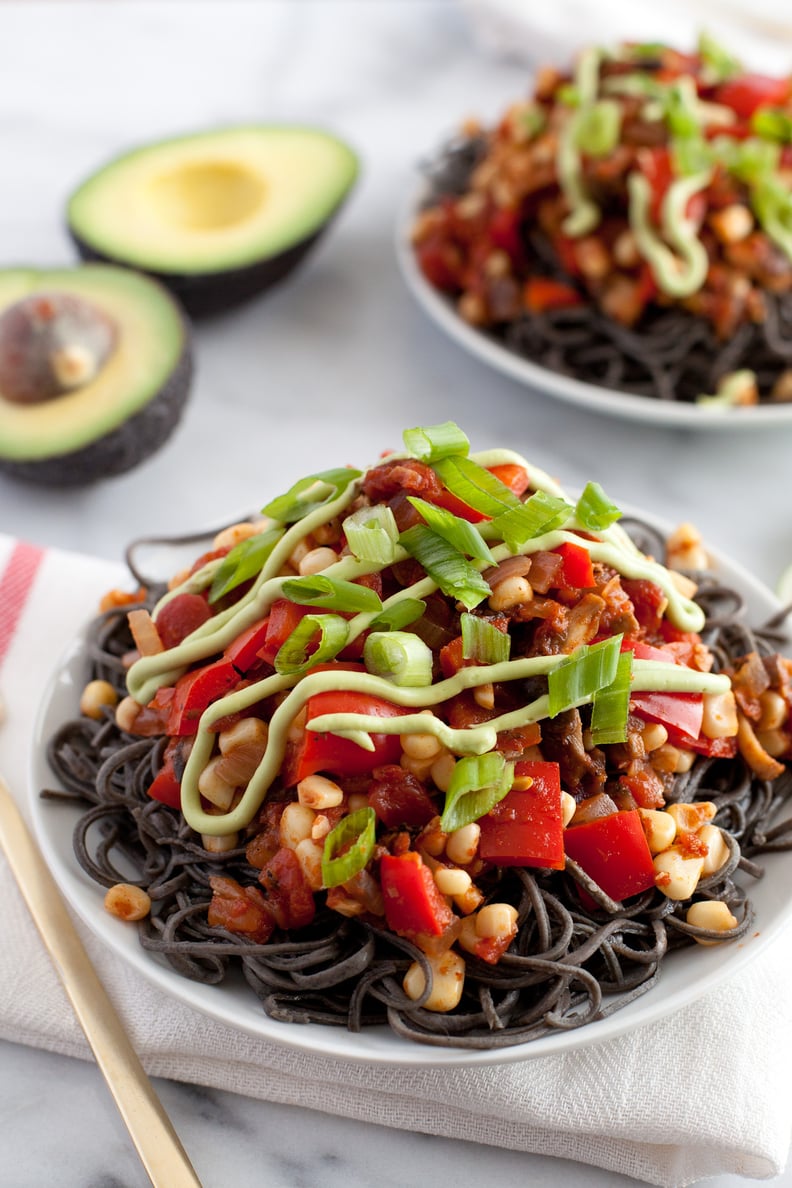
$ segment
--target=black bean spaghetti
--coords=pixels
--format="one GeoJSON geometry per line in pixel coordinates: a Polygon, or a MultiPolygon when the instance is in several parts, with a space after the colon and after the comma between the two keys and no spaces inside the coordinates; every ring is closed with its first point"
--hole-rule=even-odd
{"type": "MultiPolygon", "coordinates": [[[[244,845],[221,854],[208,852],[180,814],[150,799],[146,791],[161,762],[162,738],[135,738],[119,730],[110,714],[101,722],[80,718],[65,723],[50,741],[48,758],[62,788],[43,795],[74,798],[88,805],[75,830],[74,847],[79,864],[101,886],[133,881],[148,890],[154,905],[151,918],[139,926],[141,945],[185,977],[216,985],[239,967],[269,1016],[276,1020],[340,1025],[352,1030],[386,1022],[396,1034],[425,1044],[487,1050],[517,1045],[612,1014],[656,985],[668,950],[722,936],[685,922],[684,906],[651,889],[624,904],[614,903],[570,858],[564,871],[497,868],[487,872],[482,885],[487,899],[514,904],[520,916],[516,940],[496,965],[469,956],[463,999],[454,1012],[438,1014],[406,996],[401,980],[408,965],[419,962],[430,990],[433,976],[425,953],[411,941],[366,920],[346,918],[324,908],[299,934],[278,933],[263,945],[207,923],[211,879],[221,874],[249,884],[260,873],[247,863],[244,845]],[[589,896],[589,909],[581,907],[580,888],[589,896]]],[[[791,770],[772,782],[755,776],[741,758],[701,757],[669,786],[668,799],[683,802],[711,801],[718,807],[716,821],[728,834],[729,857],[718,871],[700,881],[696,895],[726,902],[737,921],[728,938],[742,937],[754,924],[748,883],[763,874],[755,859],[764,852],[792,849],[792,816],[782,817],[792,794],[791,770]]],[[[741,596],[709,575],[697,575],[707,623],[701,635],[721,668],[733,668],[748,651],[769,658],[784,639],[782,616],[758,630],[749,626],[741,596]]],[[[125,607],[105,613],[90,627],[86,647],[91,676],[111,681],[123,695],[127,655],[132,646],[125,607]]],[[[645,544],[649,529],[633,523],[630,531],[645,544]]]]}

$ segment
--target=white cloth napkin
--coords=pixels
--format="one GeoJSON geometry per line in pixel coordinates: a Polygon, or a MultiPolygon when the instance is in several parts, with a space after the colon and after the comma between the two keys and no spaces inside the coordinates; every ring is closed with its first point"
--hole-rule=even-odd
{"type": "Polygon", "coordinates": [[[544,64],[565,67],[577,51],[587,44],[614,45],[627,40],[642,42],[663,41],[681,50],[693,50],[700,32],[705,30],[754,69],[788,73],[792,62],[792,13],[786,0],[663,0],[662,4],[637,3],[633,0],[558,0],[541,5],[533,0],[460,0],[474,34],[482,48],[503,57],[537,66],[544,64]]]}
{"type": "MultiPolygon", "coordinates": [[[[149,1073],[395,1127],[582,1161],[660,1185],[679,1187],[722,1172],[762,1179],[779,1173],[786,1159],[792,1126],[788,1082],[792,1042],[792,946],[776,943],[733,980],[662,1022],[578,1052],[492,1066],[428,1068],[392,1068],[335,1059],[257,1039],[199,1014],[150,985],[79,924],[89,951],[149,1073]]],[[[0,735],[0,769],[26,812],[26,771],[35,712],[56,659],[92,613],[103,591],[126,580],[120,566],[54,550],[43,552],[0,535],[0,687],[7,713],[0,735]]],[[[0,901],[3,905],[3,943],[0,947],[0,1034],[2,1038],[82,1058],[91,1055],[6,865],[0,854],[0,901]]]]}

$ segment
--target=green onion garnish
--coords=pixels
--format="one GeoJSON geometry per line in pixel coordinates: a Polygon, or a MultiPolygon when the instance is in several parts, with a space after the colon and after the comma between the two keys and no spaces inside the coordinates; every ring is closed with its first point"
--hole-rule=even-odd
{"type": "Polygon", "coordinates": [[[457,761],[447,790],[444,809],[440,823],[441,830],[450,833],[484,816],[507,795],[513,782],[514,768],[499,752],[493,751],[479,756],[465,756],[457,761]]]}
{"type": "Polygon", "coordinates": [[[375,848],[376,815],[372,807],[364,807],[342,818],[338,824],[325,838],[322,860],[322,879],[324,887],[329,888],[343,884],[366,867],[375,848]]]}
{"type": "Polygon", "coordinates": [[[624,742],[627,737],[627,725],[633,654],[630,650],[619,654],[614,681],[594,694],[590,727],[593,744],[596,746],[624,742]]]}
{"type": "Polygon", "coordinates": [[[356,613],[376,613],[382,609],[381,599],[375,590],[357,583],[332,578],[323,574],[312,575],[285,579],[281,585],[284,597],[299,605],[314,606],[333,611],[356,613]]]}
{"type": "Polygon", "coordinates": [[[604,157],[614,150],[619,141],[621,126],[622,109],[619,103],[611,99],[602,99],[581,110],[575,124],[575,140],[578,148],[591,157],[604,157]]]}
{"type": "Polygon", "coordinates": [[[421,599],[401,598],[389,606],[385,606],[379,614],[369,624],[370,630],[391,631],[396,631],[408,626],[422,617],[426,610],[426,605],[421,599]]]}
{"type": "Polygon", "coordinates": [[[276,527],[251,536],[243,540],[233,547],[223,559],[214,576],[208,597],[209,603],[214,603],[244,582],[254,577],[259,573],[283,534],[283,528],[276,527]]]}
{"type": "Polygon", "coordinates": [[[752,188],[752,205],[766,234],[792,259],[792,195],[787,186],[778,178],[768,176],[763,178],[752,188]]]}
{"type": "Polygon", "coordinates": [[[762,180],[775,174],[780,164],[781,146],[774,141],[753,136],[741,142],[725,137],[719,137],[711,143],[718,160],[739,180],[750,186],[759,184],[762,180]]]}
{"type": "Polygon", "coordinates": [[[308,614],[304,616],[278,651],[274,660],[274,667],[279,675],[300,675],[319,663],[324,663],[334,658],[344,647],[348,639],[349,632],[348,621],[335,614],[319,615],[308,614]],[[307,648],[319,634],[319,644],[309,656],[307,648]]]}
{"type": "Polygon", "coordinates": [[[469,506],[485,515],[494,517],[511,507],[520,506],[520,501],[510,488],[489,471],[471,459],[459,456],[440,459],[433,467],[438,476],[450,492],[469,506]]]}
{"type": "Polygon", "coordinates": [[[622,636],[621,634],[591,645],[582,644],[556,668],[548,674],[548,714],[551,718],[568,709],[591,700],[595,693],[608,686],[615,680],[622,636]]]}
{"type": "Polygon", "coordinates": [[[461,616],[461,631],[463,647],[463,659],[474,660],[482,664],[496,664],[509,660],[511,639],[508,633],[500,630],[492,623],[485,619],[464,612],[461,616]]]}
{"type": "Polygon", "coordinates": [[[792,116],[787,112],[781,109],[771,108],[761,108],[753,114],[751,121],[752,130],[761,137],[784,144],[792,143],[792,116]]]}
{"type": "Polygon", "coordinates": [[[491,529],[514,552],[518,552],[529,540],[561,527],[572,513],[572,506],[566,500],[537,490],[525,503],[517,502],[516,506],[502,513],[493,519],[491,529]]]}
{"type": "Polygon", "coordinates": [[[432,651],[422,639],[413,633],[398,631],[370,632],[365,641],[363,653],[364,664],[369,672],[401,687],[423,687],[432,684],[433,660],[432,651]]]}
{"type": "Polygon", "coordinates": [[[408,496],[409,501],[421,515],[428,527],[441,536],[458,551],[473,558],[494,564],[495,560],[488,546],[474,525],[449,511],[425,501],[418,497],[408,496]]]}
{"type": "Polygon", "coordinates": [[[491,595],[491,590],[477,569],[456,549],[442,537],[424,525],[418,524],[401,534],[400,542],[407,552],[420,563],[428,575],[444,594],[461,602],[469,610],[491,595]]]}
{"type": "Polygon", "coordinates": [[[424,462],[431,463],[451,455],[467,455],[469,451],[469,440],[463,431],[452,420],[438,425],[408,429],[403,432],[403,441],[408,452],[414,457],[424,462]]]}
{"type": "Polygon", "coordinates": [[[595,482],[588,482],[578,500],[575,510],[575,515],[581,527],[593,532],[601,532],[621,517],[621,511],[616,505],[612,503],[600,485],[595,482]]]}
{"type": "Polygon", "coordinates": [[[703,76],[709,85],[723,82],[740,74],[743,69],[741,62],[727,51],[706,32],[702,31],[699,37],[698,50],[704,67],[703,76]]]}
{"type": "Polygon", "coordinates": [[[392,510],[388,505],[378,505],[360,509],[344,519],[342,527],[349,549],[357,559],[387,566],[394,561],[399,532],[392,510]]]}
{"type": "Polygon", "coordinates": [[[276,498],[262,509],[262,513],[284,523],[296,522],[339,497],[351,483],[361,477],[362,472],[348,467],[329,470],[305,477],[297,482],[284,494],[276,498]]]}

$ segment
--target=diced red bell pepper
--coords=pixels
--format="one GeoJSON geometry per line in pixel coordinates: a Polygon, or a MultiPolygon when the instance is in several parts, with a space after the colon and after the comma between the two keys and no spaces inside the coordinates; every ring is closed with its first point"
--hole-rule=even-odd
{"type": "Polygon", "coordinates": [[[655,874],[652,858],[638,811],[626,810],[579,825],[566,828],[564,836],[565,852],[613,899],[619,901],[642,892],[654,886],[655,874]]]}
{"type": "Polygon", "coordinates": [[[185,674],[176,683],[174,696],[170,708],[167,733],[172,736],[184,736],[194,734],[197,730],[200,717],[209,705],[227,693],[239,683],[240,677],[232,662],[225,657],[208,665],[185,674]]]}
{"type": "Polygon", "coordinates": [[[397,764],[375,768],[368,790],[368,801],[379,819],[389,829],[423,828],[437,813],[437,808],[420,780],[414,775],[397,764]]]}
{"type": "Polygon", "coordinates": [[[266,906],[282,929],[298,929],[306,927],[314,919],[316,908],[314,897],[297,855],[289,848],[280,848],[260,872],[259,881],[266,891],[266,906]]]}
{"type": "Polygon", "coordinates": [[[646,632],[653,633],[659,630],[668,601],[666,594],[658,584],[647,579],[633,579],[623,578],[620,584],[632,603],[636,619],[646,632]]]}
{"type": "Polygon", "coordinates": [[[520,231],[520,212],[518,208],[498,207],[493,214],[488,228],[489,238],[494,246],[506,251],[514,261],[522,255],[522,245],[520,231]]]}
{"type": "Polygon", "coordinates": [[[594,588],[595,582],[591,558],[587,549],[570,542],[565,542],[552,551],[562,557],[563,564],[557,585],[581,589],[594,588]]]}
{"type": "MultiPolygon", "coordinates": [[[[352,741],[329,733],[305,730],[300,743],[288,747],[283,769],[283,780],[287,787],[319,771],[340,777],[367,774],[376,767],[398,763],[402,752],[399,734],[371,733],[374,750],[365,750],[352,741]]],[[[317,693],[307,700],[307,720],[324,714],[353,713],[389,718],[405,714],[408,710],[376,697],[350,691],[334,690],[317,693]]]]}
{"type": "Polygon", "coordinates": [[[175,740],[171,740],[164,752],[162,766],[147,790],[149,796],[172,808],[177,809],[181,808],[181,784],[175,769],[174,760],[177,744],[175,740]]]}
{"type": "Polygon", "coordinates": [[[266,638],[269,627],[269,615],[255,622],[227,646],[224,651],[224,656],[231,661],[235,668],[242,674],[252,667],[260,657],[260,653],[266,644],[266,638]]]}
{"type": "Polygon", "coordinates": [[[528,490],[530,483],[528,472],[523,466],[512,463],[506,463],[499,465],[495,465],[488,468],[490,472],[512,491],[518,497],[522,495],[528,490]]]}
{"type": "Polygon", "coordinates": [[[299,624],[304,616],[312,612],[312,607],[299,605],[286,599],[278,599],[271,606],[263,645],[258,652],[258,657],[273,665],[276,656],[281,647],[299,624]]]}
{"type": "Polygon", "coordinates": [[[523,289],[523,304],[530,313],[541,314],[548,311],[574,307],[583,304],[583,297],[577,290],[570,285],[546,277],[531,277],[526,282],[523,289]]]}
{"type": "Polygon", "coordinates": [[[484,861],[500,866],[527,866],[562,870],[565,864],[559,764],[553,762],[521,761],[515,765],[515,778],[530,777],[534,783],[525,790],[512,789],[487,815],[479,819],[480,830],[479,855],[484,861]]]}
{"type": "Polygon", "coordinates": [[[432,873],[417,853],[409,851],[398,856],[387,854],[380,860],[380,880],[388,927],[395,933],[413,935],[418,934],[441,935],[453,920],[453,914],[446,901],[437,888],[432,873]]]}
{"type": "Polygon", "coordinates": [[[244,887],[235,880],[224,876],[214,876],[210,878],[212,896],[208,911],[207,919],[210,926],[224,928],[232,932],[247,935],[256,943],[264,944],[268,941],[275,927],[275,920],[268,908],[263,894],[257,887],[244,887]]]}
{"type": "Polygon", "coordinates": [[[624,638],[621,644],[621,651],[632,651],[635,659],[644,660],[673,664],[677,663],[677,657],[672,653],[662,648],[649,645],[642,641],[624,638]]]}
{"type": "Polygon", "coordinates": [[[694,739],[700,735],[703,716],[703,696],[699,693],[650,691],[630,693],[630,710],[643,720],[659,723],[667,727],[673,727],[694,739]]]}
{"type": "Polygon", "coordinates": [[[672,745],[684,750],[691,750],[708,757],[727,758],[733,758],[737,752],[737,736],[730,736],[713,739],[701,734],[697,737],[693,737],[683,731],[676,729],[672,726],[667,726],[668,742],[672,745]]]}
{"type": "Polygon", "coordinates": [[[783,106],[791,96],[792,86],[789,78],[777,78],[755,73],[748,73],[722,83],[715,92],[715,101],[730,108],[740,117],[747,120],[762,106],[783,106]]]}

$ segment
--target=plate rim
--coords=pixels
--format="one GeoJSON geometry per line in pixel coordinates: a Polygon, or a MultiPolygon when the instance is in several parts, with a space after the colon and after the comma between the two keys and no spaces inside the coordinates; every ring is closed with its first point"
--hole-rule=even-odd
{"type": "Polygon", "coordinates": [[[726,431],[759,430],[792,424],[792,402],[733,408],[715,406],[703,409],[687,402],[658,400],[637,394],[599,386],[553,371],[521,355],[465,322],[454,310],[449,299],[432,287],[420,271],[411,246],[409,232],[427,191],[425,183],[416,187],[403,202],[397,221],[394,239],[396,260],[406,287],[420,308],[457,344],[487,365],[517,381],[543,397],[555,398],[593,413],[668,428],[726,431]]]}
{"type": "MultiPolygon", "coordinates": [[[[529,1043],[497,1049],[438,1048],[399,1038],[385,1027],[365,1028],[358,1034],[330,1025],[281,1023],[266,1016],[251,987],[243,985],[245,1010],[240,1018],[232,1007],[239,997],[234,988],[192,982],[140,946],[136,929],[104,912],[103,890],[74,860],[70,833],[57,835],[61,818],[75,821],[80,810],[74,805],[40,797],[38,789],[54,782],[46,760],[45,743],[55,725],[65,720],[62,713],[52,720],[52,714],[63,699],[70,703],[69,714],[76,713],[80,687],[75,678],[77,668],[86,664],[84,640],[89,621],[69,642],[53,667],[37,710],[28,764],[27,795],[35,837],[69,904],[95,937],[167,996],[231,1028],[284,1047],[352,1063],[427,1068],[505,1064],[574,1052],[598,1043],[604,1043],[666,1019],[740,973],[792,924],[792,898],[784,898],[766,920],[757,919],[750,933],[733,947],[689,948],[670,955],[676,962],[671,994],[658,994],[670,977],[665,967],[652,989],[612,1015],[568,1031],[558,1031],[529,1043]],[[684,980],[679,961],[694,958],[695,977],[684,980]]],[[[757,602],[763,615],[771,615],[782,606],[772,591],[740,564],[714,549],[708,549],[716,570],[735,583],[750,607],[757,602]]],[[[667,521],[624,503],[624,517],[638,517],[662,532],[670,530],[667,521]]],[[[761,856],[762,863],[775,867],[790,859],[783,852],[761,856]]],[[[764,887],[774,888],[779,878],[762,879],[751,886],[751,899],[757,886],[762,900],[764,887]]]]}

